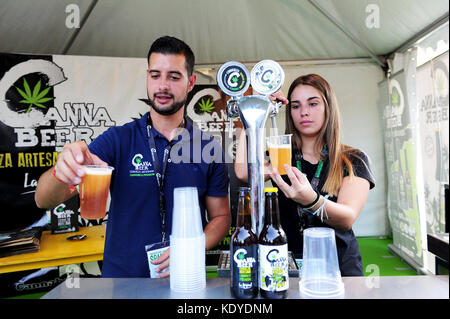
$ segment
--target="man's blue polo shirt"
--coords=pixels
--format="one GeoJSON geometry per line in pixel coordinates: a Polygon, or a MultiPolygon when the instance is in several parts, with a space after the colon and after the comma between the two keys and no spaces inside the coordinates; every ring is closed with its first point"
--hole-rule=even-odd
{"type": "MultiPolygon", "coordinates": [[[[159,210],[159,190],[150,153],[146,124],[149,113],[146,113],[142,118],[124,125],[110,128],[95,139],[89,146],[90,151],[115,168],[113,172],[110,189],[111,199],[108,215],[102,271],[102,277],[150,277],[145,245],[161,241],[161,222],[159,210]]],[[[167,164],[164,188],[166,199],[166,239],[170,238],[172,225],[173,191],[175,187],[197,186],[203,225],[206,225],[205,196],[228,196],[229,179],[222,149],[218,142],[192,125],[190,121],[186,120],[185,130],[178,137],[173,150],[177,149],[177,156],[172,156],[167,164]]],[[[152,128],[158,156],[161,164],[164,149],[169,142],[164,136],[152,128]]]]}

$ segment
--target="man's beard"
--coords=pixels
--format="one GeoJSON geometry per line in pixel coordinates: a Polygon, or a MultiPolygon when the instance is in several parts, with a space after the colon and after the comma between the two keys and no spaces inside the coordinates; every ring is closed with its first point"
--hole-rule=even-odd
{"type": "MultiPolygon", "coordinates": [[[[173,102],[168,108],[162,109],[156,105],[155,101],[156,97],[156,95],[161,93],[155,93],[153,97],[153,100],[149,98],[148,99],[147,101],[143,101],[145,102],[151,106],[158,114],[166,116],[174,114],[177,112],[185,105],[187,96],[184,100],[177,102],[173,102]]],[[[163,94],[169,95],[173,100],[173,95],[171,94],[165,93],[163,94]]]]}

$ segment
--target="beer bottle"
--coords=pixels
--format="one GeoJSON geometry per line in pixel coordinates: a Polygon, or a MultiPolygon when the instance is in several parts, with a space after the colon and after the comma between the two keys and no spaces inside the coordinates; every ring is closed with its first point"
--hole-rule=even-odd
{"type": "Polygon", "coordinates": [[[260,265],[259,277],[260,293],[262,297],[276,299],[286,298],[289,286],[288,263],[288,258],[287,237],[280,224],[278,202],[277,188],[265,188],[265,209],[264,224],[259,237],[259,259],[260,265]]]}
{"type": "Polygon", "coordinates": [[[234,297],[244,299],[248,299],[256,297],[258,293],[258,266],[257,262],[258,256],[258,238],[252,230],[249,188],[243,187],[239,187],[239,196],[237,216],[236,229],[231,238],[230,244],[231,274],[231,292],[234,297]]]}

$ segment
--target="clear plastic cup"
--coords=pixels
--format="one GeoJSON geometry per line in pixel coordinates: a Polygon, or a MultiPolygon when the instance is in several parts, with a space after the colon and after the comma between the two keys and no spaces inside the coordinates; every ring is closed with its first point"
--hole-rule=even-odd
{"type": "Polygon", "coordinates": [[[292,147],[291,140],[292,134],[288,134],[285,135],[270,136],[266,138],[267,142],[267,145],[269,153],[270,161],[273,168],[277,168],[280,175],[286,175],[287,173],[284,167],[284,164],[291,165],[292,151],[292,147]]]}
{"type": "Polygon", "coordinates": [[[172,236],[179,238],[192,238],[201,236],[203,233],[203,228],[201,219],[197,187],[182,187],[174,189],[174,200],[172,228],[172,236]]]}
{"type": "Polygon", "coordinates": [[[300,283],[299,281],[300,294],[304,298],[342,298],[345,292],[344,285],[342,280],[338,261],[335,234],[333,229],[325,227],[318,227],[314,228],[309,228],[304,231],[303,260],[300,283]]]}
{"type": "Polygon", "coordinates": [[[175,239],[172,235],[171,238],[170,263],[171,267],[171,276],[174,272],[172,267],[176,267],[175,274],[180,266],[183,271],[185,275],[188,272],[193,272],[197,271],[200,267],[205,267],[205,239],[204,235],[194,240],[192,238],[186,239],[175,239]]]}
{"type": "Polygon", "coordinates": [[[206,284],[205,244],[205,236],[203,233],[201,236],[189,238],[178,238],[170,235],[170,286],[171,290],[178,292],[183,292],[196,291],[205,288],[206,284]]]}
{"type": "Polygon", "coordinates": [[[171,290],[178,292],[186,292],[199,290],[205,288],[206,284],[205,244],[205,237],[202,224],[199,205],[198,192],[195,187],[174,188],[174,202],[172,228],[172,233],[170,237],[170,284],[171,290]]]}
{"type": "Polygon", "coordinates": [[[82,218],[89,219],[100,219],[105,217],[106,213],[107,203],[109,195],[109,191],[111,175],[114,168],[109,166],[91,165],[84,165],[85,174],[82,178],[82,180],[79,186],[80,208],[80,214],[82,218]]]}
{"type": "Polygon", "coordinates": [[[194,240],[190,239],[175,239],[172,235],[171,238],[170,248],[171,246],[170,255],[175,260],[184,262],[184,267],[187,267],[191,265],[196,265],[203,262],[205,253],[205,237],[204,235],[194,240]]]}

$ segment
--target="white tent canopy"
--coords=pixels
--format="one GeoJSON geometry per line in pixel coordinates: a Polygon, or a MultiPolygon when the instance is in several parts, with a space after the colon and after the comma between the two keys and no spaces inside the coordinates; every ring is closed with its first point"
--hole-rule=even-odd
{"type": "MultiPolygon", "coordinates": [[[[448,0],[180,0],[0,0],[0,53],[17,53],[125,57],[142,58],[142,72],[134,75],[133,81],[145,97],[145,59],[151,42],[163,35],[176,36],[190,45],[196,56],[196,70],[205,76],[198,76],[198,84],[211,84],[215,82],[215,72],[222,63],[233,60],[250,65],[264,59],[272,59],[281,63],[286,73],[283,91],[287,92],[288,85],[300,74],[317,73],[326,78],[336,92],[342,115],[343,142],[362,149],[371,157],[377,186],[371,193],[363,211],[354,226],[355,232],[358,236],[384,235],[390,233],[386,211],[386,173],[381,114],[378,103],[378,83],[384,79],[386,70],[395,73],[396,67],[389,59],[397,52],[405,51],[431,31],[448,24],[448,0]],[[80,28],[71,28],[78,23],[80,28]]],[[[277,118],[279,129],[284,128],[284,107],[277,118]]],[[[117,101],[130,102],[126,95],[117,101]]]]}
{"type": "Polygon", "coordinates": [[[423,1],[419,0],[237,0],[135,0],[128,1],[114,0],[0,0],[0,52],[130,57],[145,57],[150,44],[159,36],[169,34],[185,40],[196,54],[197,65],[218,64],[231,60],[249,63],[265,59],[272,59],[280,62],[319,59],[342,59],[368,57],[381,66],[385,64],[384,57],[418,39],[430,30],[448,21],[448,0],[423,1]],[[80,28],[72,28],[78,22],[80,28]]]}

